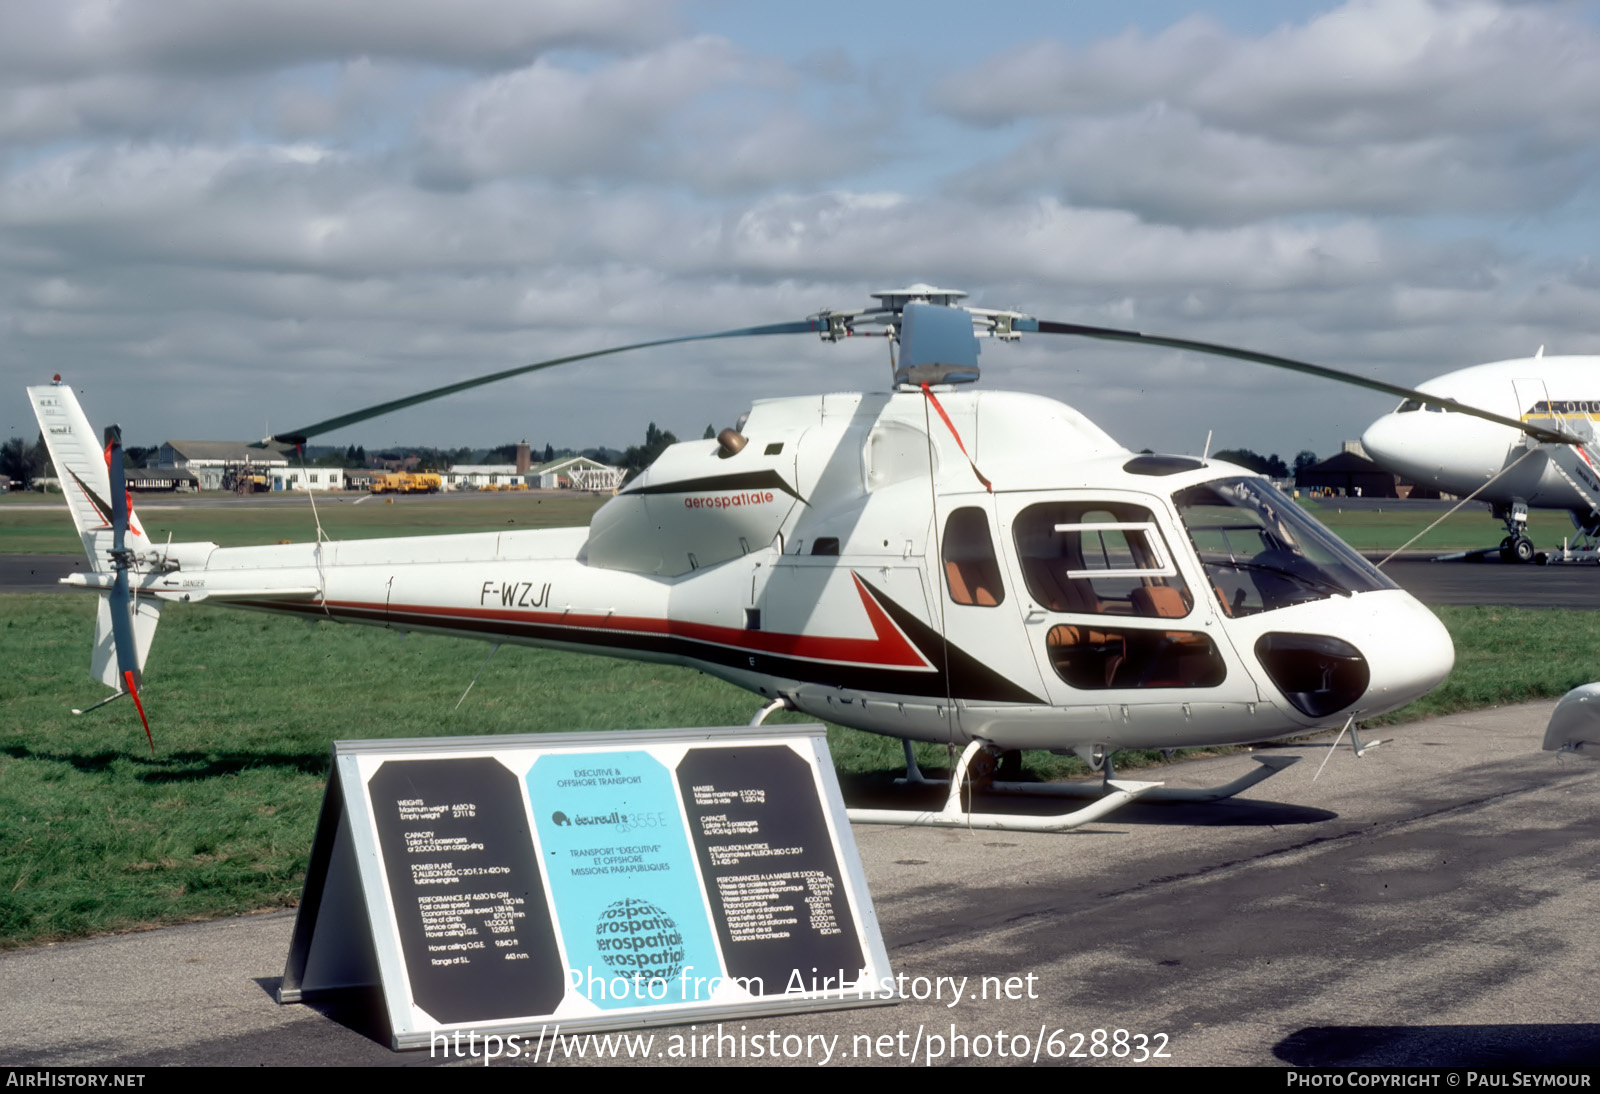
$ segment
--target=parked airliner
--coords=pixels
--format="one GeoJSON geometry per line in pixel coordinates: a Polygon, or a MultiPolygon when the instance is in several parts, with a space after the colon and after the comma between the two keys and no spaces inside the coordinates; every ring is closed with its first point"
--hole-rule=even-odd
{"type": "MultiPolygon", "coordinates": [[[[1407,399],[1393,412],[1375,422],[1362,436],[1362,445],[1376,462],[1407,479],[1464,497],[1473,494],[1489,504],[1506,529],[1500,556],[1506,561],[1532,562],[1537,555],[1525,528],[1529,508],[1566,509],[1587,548],[1600,534],[1600,479],[1586,446],[1543,444],[1507,426],[1453,411],[1443,404],[1407,399]]],[[[1523,421],[1557,425],[1582,437],[1592,437],[1600,411],[1600,356],[1542,356],[1535,357],[1484,364],[1443,375],[1420,385],[1418,391],[1523,421]]]]}

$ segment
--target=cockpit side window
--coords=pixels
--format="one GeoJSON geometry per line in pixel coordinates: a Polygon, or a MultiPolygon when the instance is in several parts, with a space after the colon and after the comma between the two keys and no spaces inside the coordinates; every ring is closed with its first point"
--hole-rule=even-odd
{"type": "Polygon", "coordinates": [[[943,560],[946,580],[951,599],[955,604],[988,607],[1000,605],[1005,600],[1005,592],[985,510],[974,507],[965,507],[953,511],[947,520],[943,543],[943,560]]]}
{"type": "Polygon", "coordinates": [[[1263,479],[1239,478],[1196,485],[1174,494],[1174,502],[1224,612],[1235,617],[1354,593],[1396,588],[1394,583],[1263,479]]]}
{"type": "Polygon", "coordinates": [[[1194,602],[1149,511],[1136,505],[1107,502],[1048,502],[1029,506],[1015,519],[1014,532],[1020,565],[1029,592],[1044,608],[1055,612],[1159,618],[1181,618],[1189,615],[1194,602]]]}
{"type": "Polygon", "coordinates": [[[1423,404],[1417,400],[1411,399],[1407,399],[1398,407],[1395,413],[1403,413],[1414,412],[1420,410],[1423,404]]]}

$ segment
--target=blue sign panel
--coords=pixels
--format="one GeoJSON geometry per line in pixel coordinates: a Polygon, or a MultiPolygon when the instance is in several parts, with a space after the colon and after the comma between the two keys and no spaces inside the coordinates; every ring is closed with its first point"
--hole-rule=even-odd
{"type": "Polygon", "coordinates": [[[671,772],[643,750],[544,755],[528,771],[527,782],[545,867],[566,949],[572,991],[603,1009],[708,1001],[722,972],[671,772]]]}

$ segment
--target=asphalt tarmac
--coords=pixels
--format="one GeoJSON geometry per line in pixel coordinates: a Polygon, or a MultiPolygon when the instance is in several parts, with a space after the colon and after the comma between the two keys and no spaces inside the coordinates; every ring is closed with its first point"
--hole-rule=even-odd
{"type": "MultiPolygon", "coordinates": [[[[1592,927],[1600,886],[1600,769],[1589,761],[1563,763],[1538,749],[1550,703],[1448,717],[1403,727],[1361,759],[1321,742],[1274,750],[1305,761],[1229,803],[1133,806],[1072,834],[1046,835],[856,826],[854,831],[894,970],[912,997],[893,1006],[726,1023],[719,1053],[715,1027],[652,1029],[626,1053],[597,1060],[594,1041],[549,1041],[556,1064],[666,1064],[673,1037],[709,1035],[710,1063],[774,1063],[751,1055],[756,1041],[792,1065],[1023,1063],[1042,1045],[1039,1062],[1133,1064],[1136,1044],[1158,1065],[1435,1065],[1554,1068],[1600,1063],[1600,935],[1592,927]]],[[[273,1002],[294,921],[284,912],[0,954],[0,1064],[113,1066],[330,1064],[483,1066],[422,1051],[393,1053],[370,1004],[328,1010],[273,1002]]],[[[1246,754],[1175,765],[1139,776],[1190,786],[1218,784],[1253,766],[1246,754]]]]}

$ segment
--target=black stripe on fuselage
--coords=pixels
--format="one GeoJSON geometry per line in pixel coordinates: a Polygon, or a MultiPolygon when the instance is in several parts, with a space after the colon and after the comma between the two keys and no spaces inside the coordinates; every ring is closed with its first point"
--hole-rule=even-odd
{"type": "Polygon", "coordinates": [[[409,612],[404,608],[329,606],[308,602],[233,600],[230,606],[386,625],[403,629],[427,629],[465,636],[589,647],[622,656],[634,653],[720,665],[745,671],[825,686],[888,694],[987,702],[1041,704],[1045,702],[950,642],[863,579],[867,591],[916,648],[935,667],[933,671],[822,662],[736,648],[679,636],[571,626],[501,618],[468,618],[428,612],[409,612]],[[949,663],[948,687],[944,666],[949,663]]]}

